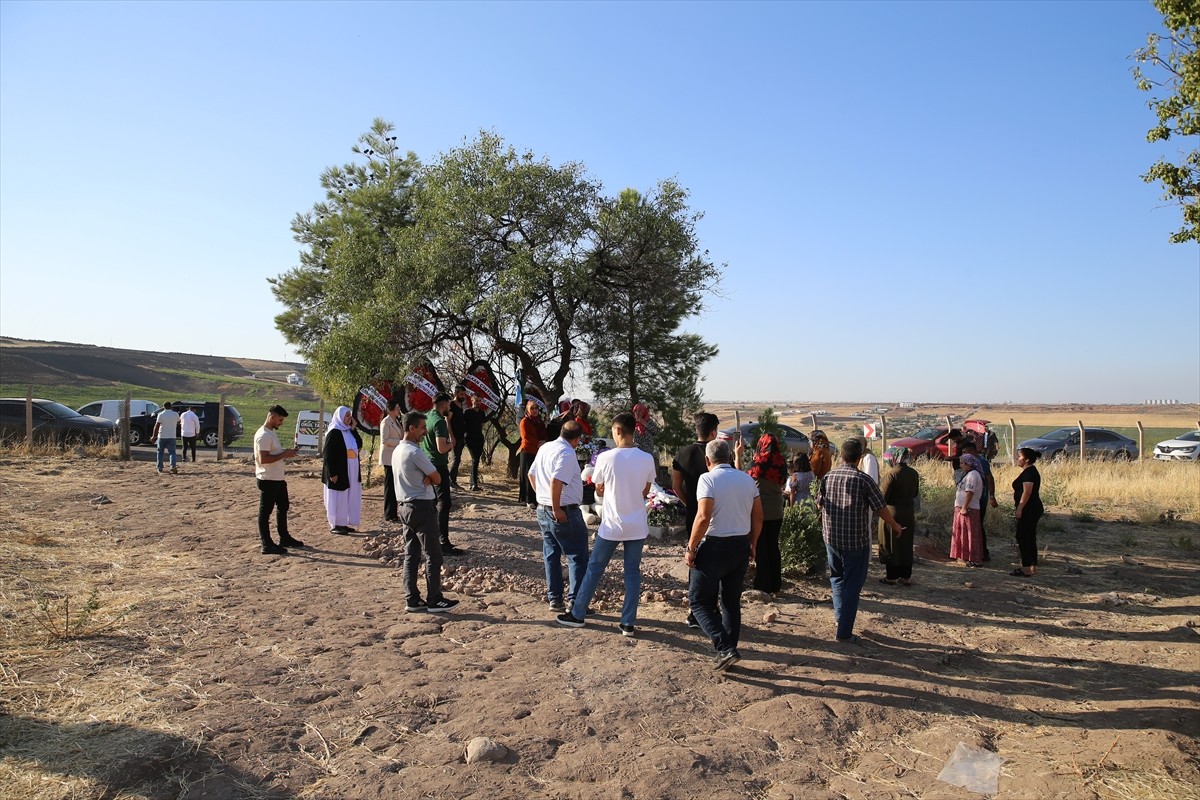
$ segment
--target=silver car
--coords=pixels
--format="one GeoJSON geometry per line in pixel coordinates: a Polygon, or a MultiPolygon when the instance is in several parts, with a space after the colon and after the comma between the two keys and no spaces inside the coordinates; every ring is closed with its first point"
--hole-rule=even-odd
{"type": "MultiPolygon", "coordinates": [[[[1137,458],[1139,451],[1136,441],[1113,431],[1101,428],[1085,428],[1085,454],[1089,457],[1107,458],[1119,460],[1129,460],[1137,458]]],[[[1078,456],[1080,444],[1080,432],[1078,428],[1068,427],[1048,432],[1032,439],[1021,442],[1017,447],[1032,449],[1040,453],[1042,458],[1047,459],[1078,456]]]]}
{"type": "MultiPolygon", "coordinates": [[[[791,455],[811,453],[811,443],[807,435],[795,429],[785,425],[777,425],[779,442],[785,446],[791,455]]],[[[760,425],[757,421],[741,424],[740,429],[747,452],[751,452],[756,445],[760,436],[760,425]]],[[[720,438],[731,441],[736,441],[739,428],[730,428],[719,431],[720,438]]]]}

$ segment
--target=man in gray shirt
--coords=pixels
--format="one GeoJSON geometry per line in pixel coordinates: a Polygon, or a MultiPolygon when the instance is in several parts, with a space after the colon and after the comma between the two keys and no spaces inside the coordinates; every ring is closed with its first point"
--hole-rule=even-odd
{"type": "Polygon", "coordinates": [[[434,487],[442,483],[442,475],[422,449],[420,443],[427,433],[426,416],[419,412],[409,412],[404,419],[404,438],[392,453],[392,470],[396,492],[398,522],[403,526],[405,539],[404,573],[407,596],[406,612],[446,612],[458,605],[459,601],[445,599],[441,590],[442,553],[434,487]],[[427,592],[425,600],[421,598],[418,582],[418,573],[423,551],[425,560],[427,592]]]}

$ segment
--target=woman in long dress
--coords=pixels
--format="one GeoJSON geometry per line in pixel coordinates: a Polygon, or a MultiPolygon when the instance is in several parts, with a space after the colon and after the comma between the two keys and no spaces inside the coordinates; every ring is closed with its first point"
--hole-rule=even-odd
{"type": "Polygon", "coordinates": [[[983,560],[982,531],[980,516],[980,500],[983,488],[982,467],[977,456],[970,454],[962,454],[958,460],[965,473],[957,485],[952,531],[950,558],[964,561],[969,567],[980,567],[983,560]]]}
{"type": "Polygon", "coordinates": [[[1030,577],[1037,574],[1037,524],[1044,512],[1044,507],[1040,497],[1040,474],[1035,465],[1039,455],[1038,451],[1023,447],[1018,451],[1017,466],[1024,468],[1012,484],[1014,498],[1016,521],[1016,537],[1023,567],[1014,570],[1011,574],[1018,577],[1030,577]]]}
{"type": "Polygon", "coordinates": [[[324,486],[323,496],[331,533],[340,534],[352,533],[360,522],[362,493],[360,463],[359,458],[362,440],[354,429],[354,419],[352,409],[341,405],[334,414],[324,443],[322,479],[324,486]]]}
{"type": "Polygon", "coordinates": [[[768,433],[761,436],[748,474],[754,479],[759,491],[762,508],[762,526],[755,550],[755,567],[754,589],[771,594],[777,594],[782,588],[782,573],[780,536],[784,514],[784,500],[783,489],[787,479],[787,471],[784,459],[775,436],[768,433]]]}
{"type": "Polygon", "coordinates": [[[911,585],[915,523],[916,501],[920,493],[920,475],[909,465],[910,451],[903,447],[891,447],[884,453],[884,460],[888,465],[882,473],[879,485],[889,510],[905,530],[898,537],[881,519],[878,524],[878,549],[880,562],[886,566],[886,577],[880,580],[886,584],[911,585]]]}

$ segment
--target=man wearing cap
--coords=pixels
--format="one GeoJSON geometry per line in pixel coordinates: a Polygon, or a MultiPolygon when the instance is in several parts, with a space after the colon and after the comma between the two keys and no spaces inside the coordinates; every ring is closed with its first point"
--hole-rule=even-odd
{"type": "MultiPolygon", "coordinates": [[[[585,575],[589,557],[588,532],[580,507],[583,496],[582,477],[575,451],[582,434],[582,427],[574,420],[564,423],[560,438],[545,443],[537,451],[529,471],[528,480],[536,500],[536,514],[543,541],[543,552],[548,590],[547,597],[551,611],[565,612],[574,600],[585,575]],[[569,584],[565,603],[563,590],[562,559],[564,554],[568,563],[569,584]]],[[[586,609],[580,609],[576,616],[583,619],[586,609]]]]}
{"type": "Polygon", "coordinates": [[[287,515],[289,508],[289,500],[285,475],[285,460],[297,456],[297,450],[283,448],[276,432],[289,413],[280,405],[273,405],[268,410],[266,421],[254,435],[255,473],[260,494],[258,522],[262,554],[282,555],[287,553],[286,547],[303,548],[304,543],[290,536],[287,525],[287,515]],[[269,529],[270,516],[273,508],[276,512],[279,545],[272,541],[269,529]]]}

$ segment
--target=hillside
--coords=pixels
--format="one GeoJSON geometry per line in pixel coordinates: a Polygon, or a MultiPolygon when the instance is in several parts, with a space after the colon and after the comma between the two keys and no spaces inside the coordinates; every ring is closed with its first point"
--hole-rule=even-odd
{"type": "Polygon", "coordinates": [[[156,390],[170,396],[217,394],[221,392],[256,393],[249,390],[258,385],[277,397],[313,398],[310,388],[288,385],[285,378],[293,372],[303,373],[305,365],[299,362],[282,362],[253,359],[135,350],[69,343],[34,341],[0,336],[0,383],[10,387],[22,385],[75,387],[128,386],[156,390]]]}

